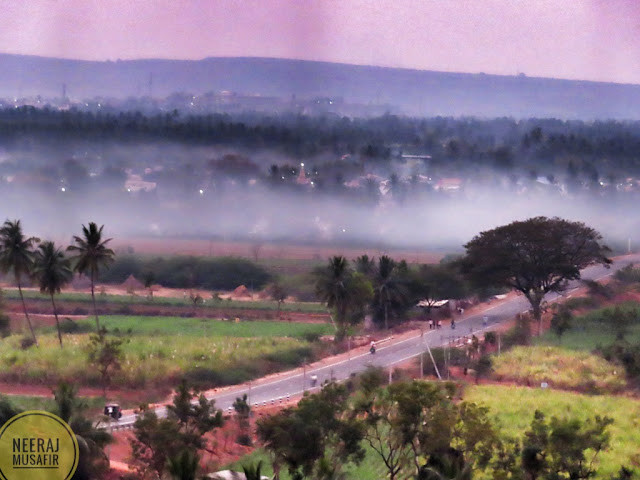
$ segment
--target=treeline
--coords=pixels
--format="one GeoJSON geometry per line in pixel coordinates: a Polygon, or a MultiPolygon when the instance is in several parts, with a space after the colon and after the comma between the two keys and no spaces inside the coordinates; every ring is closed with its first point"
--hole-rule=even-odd
{"type": "Polygon", "coordinates": [[[332,311],[338,330],[336,335],[338,339],[345,335],[349,328],[357,325],[369,314],[377,327],[386,329],[406,321],[410,312],[419,302],[426,315],[431,315],[433,307],[441,300],[462,300],[471,297],[485,298],[502,290],[486,284],[481,286],[473,285],[462,273],[457,259],[448,259],[436,265],[425,264],[409,266],[405,260],[397,261],[385,255],[376,259],[363,255],[351,262],[341,255],[330,258],[327,265],[316,268],[313,272],[316,298],[327,305],[332,311]]]}
{"type": "Polygon", "coordinates": [[[264,268],[248,260],[234,257],[208,258],[189,256],[157,257],[145,257],[133,255],[122,255],[117,257],[109,269],[101,272],[100,279],[107,283],[123,283],[131,274],[147,286],[154,284],[159,284],[165,287],[190,289],[195,288],[214,290],[232,290],[241,285],[254,289],[262,289],[272,278],[271,274],[264,268]]]}
{"type": "Polygon", "coordinates": [[[635,173],[640,166],[637,152],[640,148],[640,122],[602,121],[592,122],[539,119],[516,120],[511,118],[484,119],[435,117],[427,119],[407,118],[389,115],[369,119],[285,114],[268,115],[253,113],[232,116],[227,114],[184,115],[177,111],[147,116],[139,112],[104,113],[78,110],[60,111],[47,108],[27,107],[0,109],[0,139],[9,140],[28,135],[46,136],[59,139],[137,141],[168,140],[185,144],[236,145],[251,149],[271,149],[297,156],[307,157],[325,153],[337,155],[356,154],[366,158],[388,159],[400,151],[430,155],[434,163],[451,162],[472,165],[485,165],[507,170],[516,167],[548,166],[556,164],[566,170],[570,161],[577,174],[593,177],[593,171],[625,169],[635,173]],[[616,161],[614,166],[609,163],[613,157],[616,161]]]}

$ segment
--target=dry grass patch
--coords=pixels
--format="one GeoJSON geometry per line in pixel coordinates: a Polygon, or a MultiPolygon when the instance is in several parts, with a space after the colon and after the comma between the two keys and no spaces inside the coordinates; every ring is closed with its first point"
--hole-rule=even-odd
{"type": "Polygon", "coordinates": [[[516,347],[502,355],[494,358],[494,372],[499,380],[508,380],[531,386],[539,386],[543,381],[556,388],[576,390],[589,393],[620,392],[626,388],[626,381],[624,377],[624,369],[610,363],[596,355],[581,351],[572,351],[550,346],[537,346],[533,347],[516,347]]]}

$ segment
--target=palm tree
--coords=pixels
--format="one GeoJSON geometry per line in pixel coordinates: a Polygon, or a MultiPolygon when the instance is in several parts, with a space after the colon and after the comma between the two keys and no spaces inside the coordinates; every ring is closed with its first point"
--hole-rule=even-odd
{"type": "Polygon", "coordinates": [[[69,251],[77,252],[76,259],[75,271],[81,274],[89,273],[91,284],[91,293],[93,304],[97,330],[101,329],[100,328],[95,299],[95,280],[101,266],[108,267],[114,260],[115,253],[105,245],[112,240],[110,239],[102,240],[102,233],[104,225],[98,228],[94,222],[90,222],[88,228],[82,225],[83,237],[75,236],[72,238],[76,245],[71,245],[66,249],[69,251]]]}
{"type": "Polygon", "coordinates": [[[73,274],[71,268],[69,259],[65,258],[64,253],[56,247],[54,243],[49,240],[39,245],[39,250],[35,253],[35,257],[33,269],[33,277],[37,280],[41,293],[48,293],[51,298],[60,345],[62,349],[62,339],[60,326],[54,296],[56,293],[60,293],[62,287],[70,282],[73,274]]]}
{"type": "Polygon", "coordinates": [[[375,271],[375,263],[374,258],[369,258],[368,254],[364,254],[356,258],[355,263],[355,268],[357,272],[363,274],[368,278],[372,277],[375,271]]]}
{"type": "Polygon", "coordinates": [[[196,480],[199,468],[199,462],[200,458],[196,452],[191,450],[185,449],[178,454],[168,458],[167,465],[167,470],[172,480],[196,480]]]}
{"type": "Polygon", "coordinates": [[[251,465],[251,464],[242,466],[246,479],[247,480],[261,480],[262,476],[261,475],[262,461],[260,461],[256,464],[251,465]]]}
{"type": "Polygon", "coordinates": [[[33,263],[33,248],[34,244],[39,242],[39,239],[35,237],[25,237],[22,231],[20,220],[11,221],[7,220],[0,229],[0,267],[4,273],[12,272],[18,287],[24,313],[32,336],[35,344],[38,345],[37,339],[27,311],[21,287],[21,283],[23,276],[30,276],[33,263]]]}
{"type": "Polygon", "coordinates": [[[398,274],[397,262],[385,255],[379,258],[378,267],[375,279],[375,294],[374,301],[377,308],[382,310],[385,329],[388,329],[389,323],[388,324],[389,308],[393,306],[404,303],[406,297],[403,286],[398,274]]]}
{"type": "Polygon", "coordinates": [[[343,256],[335,256],[329,259],[329,264],[323,268],[319,268],[315,272],[316,281],[315,286],[316,295],[321,301],[326,303],[328,308],[335,308],[336,314],[336,322],[340,329],[339,334],[346,326],[346,318],[349,301],[349,293],[347,285],[351,276],[351,272],[348,260],[343,256]]]}

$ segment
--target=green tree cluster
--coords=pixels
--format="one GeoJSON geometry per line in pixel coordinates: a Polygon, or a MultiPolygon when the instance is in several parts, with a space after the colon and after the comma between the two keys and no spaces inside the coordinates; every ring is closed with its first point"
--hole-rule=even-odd
{"type": "Polygon", "coordinates": [[[162,418],[152,409],[147,406],[142,406],[133,430],[134,438],[130,441],[136,473],[142,478],[162,478],[167,471],[176,478],[195,478],[199,467],[199,452],[210,448],[204,435],[223,425],[222,411],[216,409],[214,401],[207,400],[205,396],[190,388],[186,381],[182,381],[176,390],[172,403],[168,405],[166,417],[162,418]]]}

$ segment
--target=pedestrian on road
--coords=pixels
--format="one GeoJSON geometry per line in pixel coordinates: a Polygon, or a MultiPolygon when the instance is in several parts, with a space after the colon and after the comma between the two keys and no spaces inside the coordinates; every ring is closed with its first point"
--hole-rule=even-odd
{"type": "Polygon", "coordinates": [[[443,321],[439,320],[437,322],[437,329],[441,329],[442,327],[442,322],[443,321]]]}
{"type": "Polygon", "coordinates": [[[429,329],[432,330],[433,330],[434,324],[433,325],[433,320],[431,319],[430,318],[428,322],[429,324],[429,329]]]}
{"type": "Polygon", "coordinates": [[[455,321],[453,318],[451,321],[451,328],[452,330],[455,329],[455,321]]]}

